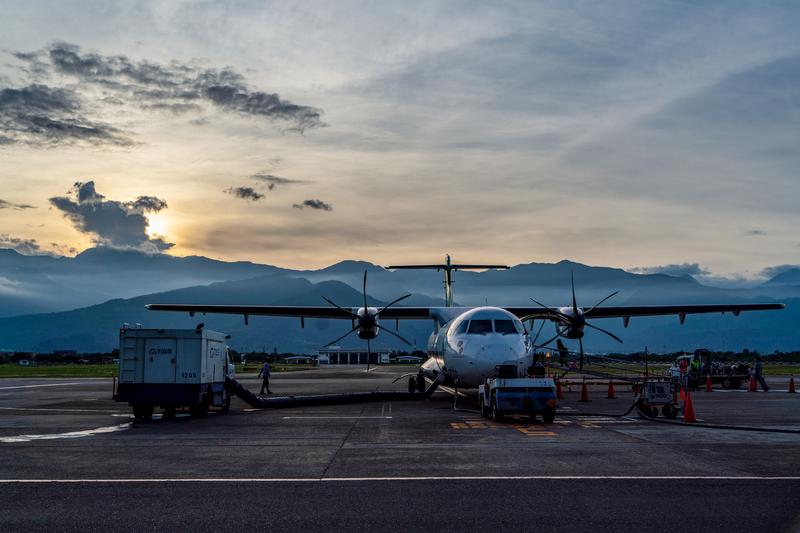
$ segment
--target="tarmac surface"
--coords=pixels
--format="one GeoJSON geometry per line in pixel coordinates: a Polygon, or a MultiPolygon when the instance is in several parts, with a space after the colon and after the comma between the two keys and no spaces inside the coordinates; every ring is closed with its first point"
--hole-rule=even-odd
{"type": "MultiPolygon", "coordinates": [[[[460,397],[455,411],[452,394],[442,390],[424,401],[258,410],[235,399],[230,412],[196,419],[186,416],[133,423],[128,406],[111,400],[111,379],[0,379],[0,531],[129,531],[254,528],[282,531],[381,530],[428,530],[451,531],[475,528],[554,531],[674,531],[678,528],[718,531],[800,531],[800,394],[787,394],[787,379],[770,378],[770,392],[698,391],[693,396],[697,417],[707,423],[794,430],[798,433],[714,429],[652,422],[636,415],[619,416],[631,406],[632,394],[618,385],[616,401],[606,399],[606,384],[593,387],[589,403],[579,403],[579,387],[565,393],[554,425],[515,417],[500,425],[480,417],[469,397],[460,397]]],[[[361,366],[273,374],[274,395],[405,389],[405,381],[390,383],[411,367],[381,367],[367,374],[361,366]]],[[[254,376],[239,376],[240,381],[256,392],[261,384],[254,376]]]]}

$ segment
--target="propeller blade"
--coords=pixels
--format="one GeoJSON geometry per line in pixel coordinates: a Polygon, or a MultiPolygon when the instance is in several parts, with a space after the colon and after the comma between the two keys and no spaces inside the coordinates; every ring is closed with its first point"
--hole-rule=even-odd
{"type": "Polygon", "coordinates": [[[358,315],[349,310],[342,307],[338,305],[331,300],[324,296],[321,297],[326,301],[326,302],[335,307],[346,313],[352,317],[356,318],[359,316],[358,315]]]}
{"type": "Polygon", "coordinates": [[[382,308],[377,312],[375,316],[379,316],[382,312],[391,307],[397,303],[411,296],[411,293],[406,295],[398,298],[388,304],[382,308]]]}
{"type": "Polygon", "coordinates": [[[623,343],[623,341],[617,336],[609,331],[593,325],[587,322],[585,325],[591,328],[595,329],[604,333],[608,335],[616,340],[621,343],[623,343]]]}
{"type": "Polygon", "coordinates": [[[371,355],[371,349],[370,340],[371,339],[367,338],[367,367],[366,371],[369,372],[371,355]]]}
{"type": "Polygon", "coordinates": [[[590,309],[588,311],[584,312],[584,315],[588,315],[590,313],[596,308],[600,306],[601,304],[614,296],[619,293],[619,291],[615,291],[601,300],[590,309]]]}
{"type": "Polygon", "coordinates": [[[564,320],[569,321],[569,317],[568,317],[559,311],[553,308],[551,308],[543,304],[532,298],[529,299],[532,301],[544,309],[545,309],[553,313],[564,320]]]}
{"type": "Polygon", "coordinates": [[[358,329],[357,325],[354,327],[346,333],[333,341],[332,341],[325,345],[325,347],[328,347],[334,344],[343,339],[354,332],[358,329]]]}
{"type": "Polygon", "coordinates": [[[574,279],[574,271],[571,271],[571,277],[572,295],[572,299],[574,316],[578,316],[578,311],[575,292],[574,279]]]}
{"type": "Polygon", "coordinates": [[[547,345],[557,339],[562,335],[558,334],[557,335],[545,342],[539,345],[533,347],[536,349],[543,348],[547,347],[547,345]]]}
{"type": "Polygon", "coordinates": [[[542,323],[537,333],[532,342],[532,345],[536,346],[536,341],[537,341],[541,333],[546,322],[545,320],[542,320],[542,323]]]}
{"type": "Polygon", "coordinates": [[[580,358],[580,368],[581,372],[583,370],[584,358],[584,351],[583,347],[582,338],[579,338],[580,358]]]}
{"type": "Polygon", "coordinates": [[[363,286],[364,307],[366,314],[367,306],[367,295],[366,291],[367,279],[367,271],[366,269],[364,273],[363,286]]]}
{"type": "Polygon", "coordinates": [[[392,331],[387,328],[381,328],[382,330],[383,331],[392,335],[404,342],[406,344],[410,346],[411,344],[410,342],[400,335],[399,334],[392,331]]]}

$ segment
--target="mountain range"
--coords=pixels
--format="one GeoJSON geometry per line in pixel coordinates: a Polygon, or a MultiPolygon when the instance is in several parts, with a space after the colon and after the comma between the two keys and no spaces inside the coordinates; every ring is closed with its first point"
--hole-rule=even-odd
{"type": "MultiPolygon", "coordinates": [[[[106,351],[116,347],[119,327],[124,323],[140,323],[147,327],[194,327],[200,320],[210,328],[232,334],[231,345],[236,349],[312,352],[349,329],[349,323],[325,320],[307,320],[302,330],[298,319],[252,317],[247,327],[240,316],[189,316],[184,314],[147,312],[144,303],[230,303],[284,305],[325,305],[323,295],[344,306],[357,306],[362,302],[361,287],[367,270],[369,305],[381,305],[401,295],[412,294],[402,305],[444,305],[441,272],[418,270],[389,271],[368,262],[344,261],[319,270],[295,270],[247,262],[227,262],[201,257],[177,257],[106,248],[92,248],[73,258],[23,255],[11,250],[0,250],[0,350],[50,351],[56,349],[75,349],[81,351],[106,351]]],[[[681,328],[676,317],[634,319],[626,330],[618,320],[604,320],[601,325],[624,338],[623,346],[604,335],[586,334],[587,351],[637,351],[648,345],[654,351],[688,349],[701,346],[722,349],[788,350],[800,347],[796,326],[800,313],[800,270],[787,270],[755,288],[729,289],[703,285],[692,277],[661,274],[637,274],[614,268],[590,266],[565,260],[557,263],[520,264],[510,269],[455,273],[454,291],[457,305],[531,305],[531,297],[550,305],[567,305],[571,299],[570,276],[574,275],[578,304],[588,308],[613,291],[620,292],[605,305],[782,301],[788,304],[785,311],[729,315],[691,316],[681,328]]],[[[402,334],[422,349],[432,328],[428,321],[411,321],[400,324],[402,334]]],[[[376,346],[401,349],[403,345],[387,334],[376,340],[376,346]]],[[[354,346],[361,342],[353,335],[340,344],[354,346]]],[[[543,335],[552,334],[552,326],[546,326],[543,335]]]]}

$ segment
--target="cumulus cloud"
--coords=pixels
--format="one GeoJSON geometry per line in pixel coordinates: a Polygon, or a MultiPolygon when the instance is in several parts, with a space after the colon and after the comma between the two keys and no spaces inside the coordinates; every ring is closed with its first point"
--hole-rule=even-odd
{"type": "Polygon", "coordinates": [[[310,181],[285,178],[262,172],[263,173],[257,173],[252,175],[251,178],[258,180],[267,184],[268,189],[271,190],[278,185],[286,185],[293,184],[310,183],[310,181]]]}
{"type": "Polygon", "coordinates": [[[156,213],[166,208],[167,204],[164,200],[151,196],[141,196],[132,201],[125,202],[110,200],[96,191],[94,181],[75,183],[66,196],[50,197],[50,203],[64,214],[78,231],[90,235],[95,243],[122,248],[133,248],[153,253],[163,252],[175,244],[167,242],[163,237],[152,237],[147,234],[148,220],[146,213],[156,213]]]}
{"type": "Polygon", "coordinates": [[[223,192],[230,194],[242,199],[254,201],[255,202],[261,200],[265,197],[264,194],[258,192],[251,187],[241,186],[239,187],[231,187],[224,190],[223,192]]]}
{"type": "Polygon", "coordinates": [[[711,275],[711,272],[697,263],[684,263],[680,264],[670,264],[657,266],[639,267],[631,269],[632,272],[643,274],[665,274],[673,276],[679,276],[706,277],[711,275]]]}
{"type": "Polygon", "coordinates": [[[33,84],[19,89],[9,88],[0,89],[0,144],[19,143],[38,146],[54,146],[62,144],[82,143],[95,145],[104,144],[128,146],[134,143],[120,130],[105,123],[85,118],[81,102],[73,90],[62,88],[55,88],[40,84],[33,84]]]}
{"type": "Polygon", "coordinates": [[[293,204],[293,207],[299,209],[303,209],[307,207],[311,209],[319,210],[332,211],[332,206],[320,200],[316,199],[309,199],[304,201],[300,204],[293,204]]]}
{"type": "Polygon", "coordinates": [[[36,255],[41,252],[41,248],[36,239],[31,239],[15,237],[2,233],[0,236],[0,248],[12,249],[25,255],[36,255]]]}
{"type": "Polygon", "coordinates": [[[0,209],[9,209],[20,210],[33,209],[36,207],[28,204],[19,204],[0,199],[0,209]]]}
{"type": "Polygon", "coordinates": [[[260,117],[287,122],[290,129],[301,131],[324,126],[321,116],[322,111],[313,107],[296,104],[281,98],[278,94],[250,89],[242,75],[231,68],[201,68],[195,65],[176,61],[165,64],[134,60],[124,55],[108,56],[92,52],[82,52],[79,46],[63,42],[51,44],[45,51],[15,54],[18,59],[29,65],[36,65],[39,70],[45,68],[55,73],[74,77],[85,83],[91,84],[113,94],[116,99],[132,103],[144,108],[165,110],[174,113],[184,113],[201,110],[203,105],[209,105],[225,111],[251,117],[260,117]]]}

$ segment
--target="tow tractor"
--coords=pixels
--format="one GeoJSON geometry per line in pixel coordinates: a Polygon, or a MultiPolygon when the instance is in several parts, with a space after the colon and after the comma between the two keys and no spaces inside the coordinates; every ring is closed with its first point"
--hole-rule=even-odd
{"type": "Polygon", "coordinates": [[[529,416],[533,419],[540,414],[545,423],[552,423],[555,417],[556,405],[556,387],[553,379],[544,377],[544,371],[542,367],[540,377],[517,377],[517,367],[513,365],[499,365],[495,370],[496,377],[487,379],[485,383],[479,386],[479,397],[481,416],[485,418],[491,417],[495,422],[501,422],[506,415],[520,414],[529,416]]]}

